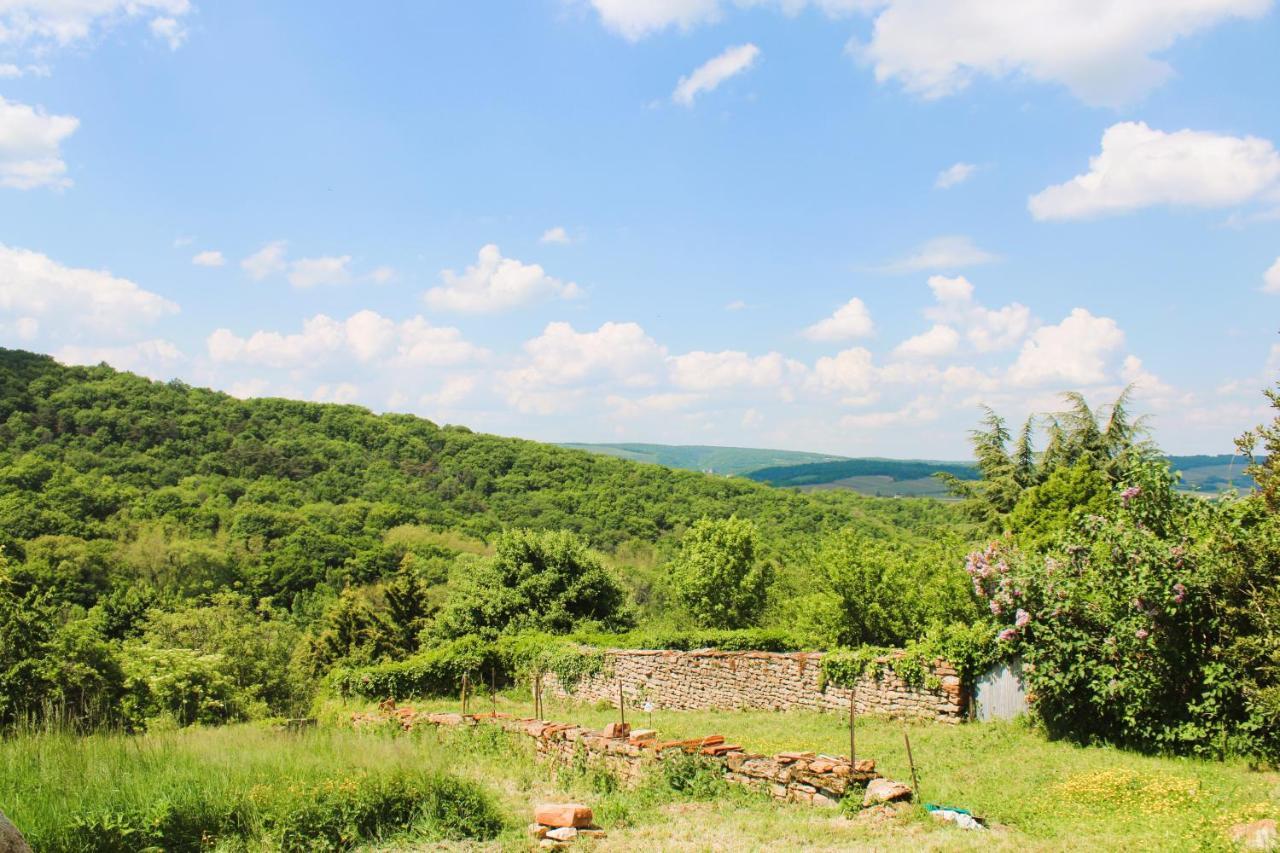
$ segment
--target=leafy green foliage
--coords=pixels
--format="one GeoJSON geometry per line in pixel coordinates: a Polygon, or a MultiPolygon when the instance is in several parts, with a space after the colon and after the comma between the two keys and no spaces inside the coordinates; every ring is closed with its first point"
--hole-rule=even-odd
{"type": "Polygon", "coordinates": [[[773,577],[772,565],[757,558],[758,531],[753,523],[735,517],[725,519],[700,519],[683,537],[679,555],[674,565],[674,581],[677,594],[697,622],[704,627],[732,629],[746,627],[757,621],[767,602],[768,589],[773,577]]]}
{"type": "Polygon", "coordinates": [[[472,635],[491,637],[506,631],[537,630],[563,633],[584,622],[623,626],[629,618],[623,610],[624,596],[618,584],[581,538],[564,531],[543,533],[527,530],[511,530],[497,537],[496,556],[468,565],[434,624],[433,632],[446,639],[472,635]]]}

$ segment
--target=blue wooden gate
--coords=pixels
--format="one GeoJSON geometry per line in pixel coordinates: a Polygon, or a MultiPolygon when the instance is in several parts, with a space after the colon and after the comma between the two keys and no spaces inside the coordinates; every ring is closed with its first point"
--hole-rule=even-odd
{"type": "Polygon", "coordinates": [[[1011,719],[1026,712],[1028,708],[1020,658],[995,665],[976,681],[974,693],[974,718],[980,721],[1001,720],[1011,719]]]}

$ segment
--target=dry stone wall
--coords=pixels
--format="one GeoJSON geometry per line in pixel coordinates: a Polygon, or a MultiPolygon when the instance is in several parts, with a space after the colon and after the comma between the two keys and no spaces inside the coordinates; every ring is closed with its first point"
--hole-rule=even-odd
{"type": "Polygon", "coordinates": [[[872,759],[851,760],[846,756],[817,755],[813,752],[785,752],[772,756],[749,752],[718,734],[683,740],[662,740],[656,730],[631,730],[627,724],[612,724],[598,731],[574,724],[490,714],[425,713],[386,702],[375,712],[353,714],[352,722],[357,728],[392,723],[407,731],[422,725],[456,727],[497,726],[511,734],[530,738],[536,758],[563,767],[573,767],[579,763],[608,771],[625,786],[634,786],[669,757],[682,753],[700,755],[713,766],[718,765],[726,781],[767,794],[777,800],[820,806],[835,806],[847,795],[861,796],[864,788],[879,777],[872,759]]]}
{"type": "MultiPolygon", "coordinates": [[[[606,664],[602,673],[585,678],[567,690],[551,673],[544,677],[544,689],[553,695],[591,702],[602,700],[617,704],[619,683],[627,706],[639,708],[649,701],[655,709],[684,710],[736,709],[781,710],[797,709],[847,711],[851,689],[821,682],[821,653],[724,652],[715,650],[679,651],[628,650],[605,650],[606,664]]],[[[860,679],[852,690],[856,712],[959,722],[964,718],[966,702],[958,672],[946,662],[936,661],[924,685],[910,685],[886,665],[860,679]]]]}

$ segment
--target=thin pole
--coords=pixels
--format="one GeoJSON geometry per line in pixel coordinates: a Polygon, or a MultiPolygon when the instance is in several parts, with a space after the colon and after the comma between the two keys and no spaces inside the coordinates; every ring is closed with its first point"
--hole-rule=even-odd
{"type": "Polygon", "coordinates": [[[918,804],[922,804],[923,800],[920,793],[917,775],[906,725],[904,722],[903,729],[904,740],[912,778],[914,796],[915,800],[918,804]]]}
{"type": "Polygon", "coordinates": [[[850,687],[849,704],[849,723],[850,765],[850,772],[854,771],[856,767],[855,728],[855,712],[854,689],[850,687]]]}
{"type": "Polygon", "coordinates": [[[491,693],[492,717],[496,718],[496,674],[495,667],[491,666],[491,679],[490,683],[491,693]]]}
{"type": "Polygon", "coordinates": [[[618,700],[621,724],[625,726],[625,706],[622,683],[620,678],[617,683],[618,687],[618,700]]]}
{"type": "Polygon", "coordinates": [[[466,716],[467,710],[468,677],[468,676],[465,672],[462,677],[461,696],[461,713],[466,716]]]}

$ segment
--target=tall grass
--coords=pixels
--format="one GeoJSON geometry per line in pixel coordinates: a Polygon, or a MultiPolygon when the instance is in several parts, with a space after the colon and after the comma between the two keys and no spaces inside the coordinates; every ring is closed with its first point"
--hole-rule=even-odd
{"type": "Polygon", "coordinates": [[[105,734],[85,736],[47,732],[27,734],[0,743],[0,805],[38,851],[122,851],[158,847],[167,850],[194,850],[265,842],[284,850],[344,850],[360,842],[406,835],[424,838],[493,838],[505,822],[491,795],[476,783],[449,773],[442,752],[423,738],[395,738],[336,729],[288,733],[251,725],[132,736],[105,734]]]}

